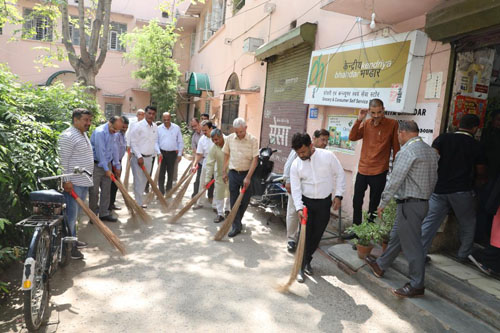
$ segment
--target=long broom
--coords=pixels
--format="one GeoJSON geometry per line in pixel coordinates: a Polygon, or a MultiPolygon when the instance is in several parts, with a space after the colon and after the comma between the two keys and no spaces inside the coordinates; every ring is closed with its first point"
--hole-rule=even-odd
{"type": "Polygon", "coordinates": [[[301,228],[300,232],[299,243],[295,255],[295,259],[289,279],[287,283],[278,287],[277,290],[283,293],[288,292],[290,287],[296,279],[298,273],[301,268],[303,260],[305,247],[306,237],[307,210],[307,207],[304,207],[303,212],[304,217],[301,221],[301,228]]]}
{"type": "MultiPolygon", "coordinates": [[[[158,159],[158,164],[153,181],[154,181],[155,184],[158,184],[159,176],[160,172],[160,168],[163,156],[161,154],[158,159]]],[[[146,204],[149,204],[154,198],[154,194],[156,194],[152,191],[151,191],[147,194],[146,199],[146,204]]]]}
{"type": "Polygon", "coordinates": [[[236,215],[241,204],[241,202],[243,198],[246,191],[247,190],[244,186],[241,190],[239,195],[235,203],[232,208],[230,213],[226,218],[223,224],[217,232],[214,237],[215,242],[216,241],[220,241],[225,236],[226,236],[230,229],[236,215]]]}
{"type": "Polygon", "coordinates": [[[156,184],[151,177],[147,171],[145,166],[143,164],[141,168],[142,169],[147,179],[156,195],[157,195],[160,202],[166,210],[168,208],[168,204],[167,202],[158,188],[156,184]]]}
{"type": "Polygon", "coordinates": [[[169,223],[173,223],[177,222],[179,218],[183,216],[191,207],[194,203],[198,201],[201,196],[214,184],[215,180],[216,179],[212,179],[209,183],[205,185],[204,189],[201,191],[186,204],[184,208],[183,208],[174,216],[167,222],[169,223]]]}
{"type": "Polygon", "coordinates": [[[122,255],[126,254],[125,248],[117,236],[97,217],[92,210],[88,207],[84,203],[75,192],[76,191],[72,190],[71,195],[79,205],[89,217],[94,224],[98,229],[104,236],[122,255]]]}
{"type": "Polygon", "coordinates": [[[186,180],[184,184],[179,192],[175,198],[172,202],[170,208],[172,212],[176,210],[178,206],[181,202],[191,182],[191,180],[196,173],[195,171],[195,173],[191,173],[186,180]]]}
{"type": "Polygon", "coordinates": [[[130,195],[122,183],[112,174],[111,179],[115,184],[118,188],[122,194],[123,197],[126,205],[130,212],[131,209],[132,211],[132,216],[133,218],[133,213],[134,211],[138,214],[142,221],[148,224],[152,223],[152,219],[144,210],[130,195]]]}
{"type": "Polygon", "coordinates": [[[191,168],[191,164],[189,164],[185,171],[180,179],[173,188],[168,191],[165,195],[165,199],[169,199],[180,187],[188,177],[189,176],[188,173],[191,168]]]}
{"type": "Polygon", "coordinates": [[[130,172],[131,166],[131,153],[130,148],[129,146],[127,153],[128,151],[127,158],[127,163],[126,170],[124,178],[124,183],[123,183],[126,189],[128,189],[129,185],[130,172]]]}

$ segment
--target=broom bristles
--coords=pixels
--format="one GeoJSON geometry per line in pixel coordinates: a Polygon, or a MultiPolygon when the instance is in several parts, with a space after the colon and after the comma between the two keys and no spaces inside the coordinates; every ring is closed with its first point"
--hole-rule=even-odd
{"type": "Polygon", "coordinates": [[[231,227],[238,210],[245,193],[245,190],[242,190],[239,195],[235,203],[232,208],[230,213],[226,218],[223,224],[217,232],[214,237],[215,242],[216,241],[220,241],[229,231],[231,227]]]}
{"type": "Polygon", "coordinates": [[[173,201],[170,207],[172,211],[175,211],[178,206],[182,200],[185,193],[190,184],[191,180],[194,175],[194,173],[191,173],[188,177],[185,183],[173,201]]]}
{"type": "Polygon", "coordinates": [[[146,213],[142,207],[138,205],[136,201],[132,198],[125,188],[123,184],[117,179],[116,178],[113,180],[121,192],[124,199],[125,203],[132,207],[139,216],[142,221],[148,224],[150,224],[152,221],[151,217],[146,213]]]}
{"type": "Polygon", "coordinates": [[[190,163],[184,172],[181,178],[172,189],[169,190],[165,195],[165,199],[168,199],[172,197],[173,195],[181,186],[187,179],[189,177],[188,172],[191,168],[191,164],[190,163]]]}
{"type": "Polygon", "coordinates": [[[104,236],[122,255],[126,254],[125,248],[117,236],[97,217],[90,208],[86,206],[84,202],[77,196],[75,199],[79,205],[89,217],[94,224],[98,229],[104,236]]]}
{"type": "Polygon", "coordinates": [[[307,207],[304,207],[303,212],[304,217],[301,222],[301,226],[299,239],[299,243],[295,254],[295,258],[291,273],[289,279],[286,284],[279,286],[277,289],[279,292],[284,293],[289,291],[289,289],[296,279],[298,273],[302,266],[305,248],[306,238],[306,231],[307,211],[307,207]]]}
{"type": "Polygon", "coordinates": [[[199,199],[207,190],[205,187],[201,192],[200,192],[187,203],[186,206],[181,209],[176,215],[171,218],[171,219],[167,222],[172,224],[177,222],[191,207],[194,203],[198,201],[199,199]]]}
{"type": "Polygon", "coordinates": [[[169,208],[168,207],[168,204],[158,188],[144,166],[141,168],[143,172],[151,186],[152,189],[156,195],[157,195],[160,202],[165,209],[169,208]]]}
{"type": "MultiPolygon", "coordinates": [[[[161,159],[159,159],[159,162],[160,164],[157,165],[157,170],[156,168],[155,175],[153,181],[156,184],[158,184],[160,170],[161,159]]],[[[150,191],[147,195],[145,200],[146,204],[149,204],[154,198],[155,193],[152,191],[150,191]]]]}

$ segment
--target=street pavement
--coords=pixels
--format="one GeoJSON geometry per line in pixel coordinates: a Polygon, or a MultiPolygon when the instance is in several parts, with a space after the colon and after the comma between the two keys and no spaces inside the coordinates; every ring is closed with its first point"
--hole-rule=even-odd
{"type": "MultiPolygon", "coordinates": [[[[245,215],[243,233],[234,238],[216,242],[211,240],[219,225],[212,222],[215,215],[206,201],[205,208],[187,213],[175,224],[168,224],[166,215],[161,210],[159,204],[148,205],[147,212],[155,218],[151,227],[131,220],[126,209],[118,211],[119,223],[107,223],[127,247],[127,255],[123,257],[108,243],[95,227],[84,220],[79,229],[79,238],[89,243],[89,247],[83,250],[85,260],[74,260],[66,267],[59,270],[50,282],[52,292],[48,325],[43,328],[44,332],[284,332],[411,332],[419,331],[402,317],[367,292],[323,254],[316,253],[313,260],[314,276],[301,285],[295,283],[287,295],[275,291],[276,286],[287,281],[294,259],[286,250],[285,225],[277,219],[268,220],[270,215],[251,206],[245,215]]],[[[16,310],[10,309],[12,319],[0,317],[0,331],[23,331],[19,305],[16,310]],[[2,321],[10,324],[2,329],[2,321]]],[[[187,203],[192,191],[192,184],[185,196],[183,203],[187,203]]],[[[180,172],[188,165],[184,160],[179,167],[180,172]]]]}

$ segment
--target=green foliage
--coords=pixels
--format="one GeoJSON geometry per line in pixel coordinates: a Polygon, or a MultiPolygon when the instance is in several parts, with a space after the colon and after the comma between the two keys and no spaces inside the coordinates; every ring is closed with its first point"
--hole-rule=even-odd
{"type": "Polygon", "coordinates": [[[133,74],[135,78],[141,79],[141,85],[151,93],[152,99],[158,108],[160,114],[167,111],[175,114],[175,108],[177,97],[177,88],[179,84],[180,73],[178,69],[178,65],[173,58],[173,49],[178,37],[173,24],[169,24],[165,26],[160,26],[157,20],[151,20],[149,24],[140,29],[136,28],[130,33],[124,34],[121,39],[122,44],[130,51],[125,54],[126,58],[139,67],[133,74]]]}
{"type": "Polygon", "coordinates": [[[369,246],[373,244],[380,243],[381,241],[381,233],[380,226],[376,223],[369,222],[366,220],[359,225],[353,225],[347,229],[348,232],[352,232],[356,234],[358,238],[353,240],[355,244],[359,244],[365,246],[369,246]]]}
{"type": "Polygon", "coordinates": [[[188,154],[192,154],[191,141],[192,135],[192,131],[189,125],[185,122],[181,122],[179,126],[181,127],[181,132],[183,137],[184,145],[184,153],[188,154]]]}
{"type": "Polygon", "coordinates": [[[5,65],[0,64],[0,203],[0,261],[0,265],[13,258],[16,245],[23,245],[24,237],[12,224],[26,217],[30,214],[29,192],[37,189],[37,178],[58,174],[59,162],[57,151],[57,142],[60,132],[69,126],[71,121],[71,113],[74,108],[81,107],[89,109],[96,115],[94,122],[99,121],[99,108],[95,100],[84,92],[84,88],[76,85],[68,89],[61,84],[47,87],[38,87],[18,82],[17,77],[11,73],[5,65]]]}

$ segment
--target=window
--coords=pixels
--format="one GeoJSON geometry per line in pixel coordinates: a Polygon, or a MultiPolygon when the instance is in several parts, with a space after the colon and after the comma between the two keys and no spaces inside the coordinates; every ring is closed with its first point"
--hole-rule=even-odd
{"type": "Polygon", "coordinates": [[[106,119],[108,119],[115,115],[117,116],[121,116],[122,114],[122,104],[119,104],[105,103],[105,115],[106,119]]]}
{"type": "MultiPolygon", "coordinates": [[[[71,16],[69,24],[69,29],[70,41],[71,39],[73,45],[79,45],[80,43],[80,31],[78,23],[78,17],[74,16],[71,16]]],[[[87,21],[86,25],[86,29],[89,33],[91,29],[90,22],[91,21],[87,21]]],[[[90,40],[90,36],[86,33],[86,36],[85,36],[87,44],[88,45],[90,40]]]]}
{"type": "Polygon", "coordinates": [[[233,0],[233,14],[236,14],[245,4],[245,0],[233,0]]]}
{"type": "Polygon", "coordinates": [[[226,0],[212,0],[212,4],[211,11],[207,11],[204,16],[203,28],[202,37],[200,41],[200,45],[202,45],[213,35],[221,28],[225,21],[225,14],[226,0]]]}
{"type": "Polygon", "coordinates": [[[35,14],[32,9],[24,8],[23,15],[25,19],[25,23],[23,25],[23,38],[35,40],[41,40],[52,41],[53,36],[53,22],[51,22],[49,18],[44,16],[35,14]]]}
{"type": "Polygon", "coordinates": [[[162,17],[165,18],[169,18],[169,16],[168,12],[164,11],[162,13],[162,17]]]}
{"type": "Polygon", "coordinates": [[[196,43],[195,45],[196,39],[196,31],[191,34],[191,38],[190,53],[191,58],[194,54],[195,50],[196,43]]]}
{"type": "Polygon", "coordinates": [[[124,46],[120,44],[120,36],[125,33],[127,32],[127,25],[125,24],[115,22],[111,22],[108,40],[108,49],[113,50],[124,52],[126,51],[124,46]]]}
{"type": "MultiPolygon", "coordinates": [[[[221,129],[226,135],[231,133],[232,125],[233,121],[238,117],[240,95],[224,95],[221,122],[221,129]]],[[[236,73],[232,73],[227,82],[225,90],[239,90],[239,81],[236,73]]]]}

